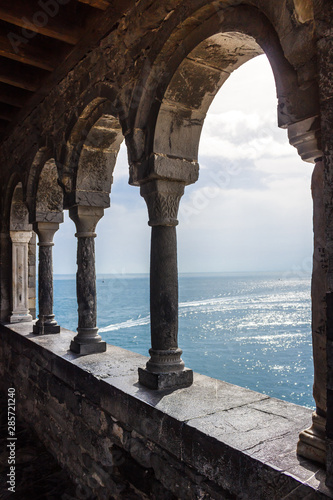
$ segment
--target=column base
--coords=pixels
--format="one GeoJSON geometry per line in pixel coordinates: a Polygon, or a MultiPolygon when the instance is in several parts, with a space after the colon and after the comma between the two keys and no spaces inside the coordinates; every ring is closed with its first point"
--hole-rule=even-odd
{"type": "Polygon", "coordinates": [[[32,316],[29,314],[21,313],[23,314],[17,313],[13,313],[9,318],[9,323],[29,322],[33,321],[32,320],[32,316]]]}
{"type": "Polygon", "coordinates": [[[60,333],[60,327],[57,323],[53,324],[38,324],[38,321],[33,327],[33,333],[38,335],[49,334],[56,334],[60,333]]]}
{"type": "Polygon", "coordinates": [[[182,350],[179,348],[173,349],[157,350],[152,348],[148,350],[151,357],[146,365],[147,371],[154,373],[164,373],[179,372],[185,370],[185,365],[181,358],[182,350]]]}
{"type": "Polygon", "coordinates": [[[76,340],[75,339],[71,341],[70,348],[71,351],[78,354],[89,354],[105,352],[107,348],[107,345],[105,341],[102,341],[90,343],[81,343],[76,340]]]}
{"type": "Polygon", "coordinates": [[[192,385],[193,381],[193,370],[185,368],[184,370],[172,372],[154,373],[147,370],[148,369],[138,368],[139,378],[139,383],[149,388],[149,389],[158,390],[175,389],[188,387],[192,385]]]}
{"type": "Polygon", "coordinates": [[[313,421],[312,426],[305,430],[301,432],[299,436],[299,440],[297,446],[297,454],[303,457],[313,461],[318,462],[325,465],[326,461],[326,442],[325,435],[326,419],[320,416],[319,417],[315,411],[313,414],[313,421]]]}

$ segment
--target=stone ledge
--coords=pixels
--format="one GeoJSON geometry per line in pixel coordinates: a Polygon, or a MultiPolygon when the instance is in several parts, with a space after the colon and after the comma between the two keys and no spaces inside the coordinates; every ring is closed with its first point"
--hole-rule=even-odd
{"type": "MultiPolygon", "coordinates": [[[[318,465],[296,456],[296,447],[299,433],[311,423],[311,410],[195,373],[193,386],[175,391],[153,391],[139,385],[137,373],[138,368],[144,366],[148,358],[108,344],[106,353],[81,356],[69,351],[69,345],[74,333],[63,329],[59,335],[46,335],[37,337],[31,333],[33,323],[12,324],[0,327],[1,345],[8,346],[19,355],[17,361],[27,367],[33,362],[52,375],[57,382],[61,394],[61,384],[71,389],[73,395],[78,394],[129,429],[157,445],[181,464],[185,465],[226,492],[237,497],[260,498],[333,498],[333,492],[325,486],[325,471],[318,465]]],[[[224,496],[214,496],[210,498],[224,498],[224,496]]]]}

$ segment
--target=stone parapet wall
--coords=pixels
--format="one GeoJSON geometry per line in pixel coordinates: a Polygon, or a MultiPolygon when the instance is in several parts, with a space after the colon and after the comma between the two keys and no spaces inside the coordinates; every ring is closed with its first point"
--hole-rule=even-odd
{"type": "Polygon", "coordinates": [[[118,499],[200,499],[249,498],[253,499],[308,498],[333,498],[324,484],[326,474],[320,467],[296,456],[296,446],[299,433],[310,420],[311,410],[281,401],[229,384],[196,374],[193,387],[171,392],[158,392],[147,389],[137,383],[137,369],[148,360],[143,356],[109,345],[106,353],[83,356],[76,355],[68,350],[73,333],[62,329],[60,335],[31,336],[32,324],[22,324],[0,327],[0,371],[2,390],[15,387],[17,411],[34,429],[46,446],[69,473],[77,485],[79,498],[118,499]]]}

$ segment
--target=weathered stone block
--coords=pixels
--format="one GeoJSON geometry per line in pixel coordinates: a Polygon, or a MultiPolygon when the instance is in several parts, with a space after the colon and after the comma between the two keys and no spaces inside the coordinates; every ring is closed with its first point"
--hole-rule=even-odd
{"type": "Polygon", "coordinates": [[[139,368],[139,379],[140,383],[149,388],[155,390],[164,390],[182,388],[189,387],[193,382],[193,371],[186,368],[182,371],[177,372],[161,373],[154,373],[149,371],[145,369],[139,368]]]}
{"type": "Polygon", "coordinates": [[[90,404],[85,398],[82,401],[82,417],[88,426],[98,430],[98,434],[104,434],[107,429],[107,423],[106,418],[104,412],[100,408],[95,405],[90,404]]]}

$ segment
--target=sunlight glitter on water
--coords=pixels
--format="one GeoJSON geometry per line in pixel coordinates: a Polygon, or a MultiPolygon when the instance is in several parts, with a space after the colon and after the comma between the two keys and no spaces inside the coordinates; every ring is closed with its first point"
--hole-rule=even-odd
{"type": "MultiPolygon", "coordinates": [[[[311,338],[310,277],[281,281],[281,275],[237,275],[216,275],[193,275],[180,277],[179,331],[179,345],[183,350],[183,358],[187,366],[200,373],[252,389],[273,396],[310,407],[314,405],[311,392],[313,377],[311,338]]],[[[103,339],[110,343],[147,355],[150,346],[149,281],[147,276],[114,279],[110,276],[97,280],[98,294],[98,323],[103,339]]],[[[77,324],[75,280],[55,280],[55,312],[58,322],[63,326],[75,331],[77,324]]]]}

